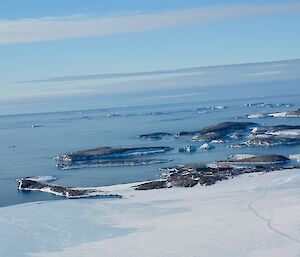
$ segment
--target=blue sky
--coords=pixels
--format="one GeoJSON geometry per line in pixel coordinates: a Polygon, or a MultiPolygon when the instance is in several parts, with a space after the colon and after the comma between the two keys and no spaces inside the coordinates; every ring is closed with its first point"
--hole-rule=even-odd
{"type": "MultiPolygon", "coordinates": [[[[51,83],[15,83],[21,81],[46,79],[54,77],[109,73],[122,73],[150,71],[235,63],[245,63],[300,58],[300,35],[299,31],[300,17],[300,1],[187,1],[165,0],[137,1],[59,0],[9,0],[1,2],[0,15],[0,85],[1,91],[0,100],[25,98],[51,95],[52,91],[66,94],[72,91],[72,82],[65,82],[58,85],[51,83]],[[218,13],[214,16],[215,6],[219,6],[218,13]]],[[[86,82],[82,80],[81,89],[85,87],[86,82]]]]}

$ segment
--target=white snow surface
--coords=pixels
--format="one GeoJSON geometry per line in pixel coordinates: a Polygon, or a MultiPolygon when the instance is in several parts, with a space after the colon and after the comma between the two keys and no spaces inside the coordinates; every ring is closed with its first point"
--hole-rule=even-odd
{"type": "Polygon", "coordinates": [[[130,185],[116,185],[104,189],[125,195],[125,199],[107,200],[94,199],[90,200],[68,200],[26,204],[0,208],[0,256],[70,257],[97,256],[106,257],[196,257],[200,256],[211,257],[229,257],[233,256],[246,257],[295,257],[300,255],[300,170],[285,170],[261,174],[247,174],[209,186],[196,186],[192,188],[176,188],[147,191],[134,191],[130,185]]]}

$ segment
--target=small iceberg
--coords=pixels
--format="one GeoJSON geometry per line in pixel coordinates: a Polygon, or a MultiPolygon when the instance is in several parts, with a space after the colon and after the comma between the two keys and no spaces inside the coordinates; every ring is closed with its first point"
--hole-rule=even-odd
{"type": "Polygon", "coordinates": [[[196,152],[197,151],[197,147],[192,145],[187,146],[181,147],[180,147],[178,151],[181,152],[189,152],[187,153],[196,152]]]}
{"type": "Polygon", "coordinates": [[[220,144],[224,143],[224,141],[220,139],[215,139],[217,140],[212,140],[211,143],[216,144],[220,144]]]}
{"type": "Polygon", "coordinates": [[[212,110],[218,110],[227,109],[227,107],[225,106],[216,106],[209,108],[212,110]]]}
{"type": "Polygon", "coordinates": [[[209,150],[215,148],[215,147],[207,143],[203,143],[205,144],[202,144],[199,148],[203,150],[209,150]]]}
{"type": "Polygon", "coordinates": [[[251,114],[246,116],[248,117],[246,118],[251,119],[255,119],[264,118],[268,117],[268,115],[262,114],[251,114]]]}
{"type": "Polygon", "coordinates": [[[125,113],[120,113],[118,112],[110,113],[111,112],[107,113],[106,117],[123,117],[128,115],[125,113]]]}

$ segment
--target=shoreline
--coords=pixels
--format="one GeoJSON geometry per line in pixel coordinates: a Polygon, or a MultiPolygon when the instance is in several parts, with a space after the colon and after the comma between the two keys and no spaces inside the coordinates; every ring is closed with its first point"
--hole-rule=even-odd
{"type": "MultiPolygon", "coordinates": [[[[267,171],[261,171],[257,172],[245,173],[230,177],[226,179],[219,180],[215,183],[211,185],[202,185],[198,184],[192,187],[172,187],[160,188],[145,190],[136,190],[135,188],[141,185],[155,181],[159,181],[164,179],[141,181],[121,184],[117,184],[105,186],[93,187],[83,187],[85,188],[78,187],[74,187],[71,189],[77,190],[75,189],[94,190],[99,192],[102,194],[83,197],[61,197],[60,199],[56,199],[43,201],[36,201],[17,204],[10,205],[1,207],[0,208],[7,208],[17,206],[43,204],[50,202],[63,201],[73,200],[71,201],[82,200],[97,200],[101,201],[106,200],[127,199],[128,197],[132,197],[134,193],[143,192],[159,191],[175,189],[181,190],[185,190],[202,187],[206,188],[211,187],[218,185],[227,181],[229,183],[231,181],[241,177],[249,177],[257,175],[263,175],[271,173],[293,171],[300,171],[300,167],[294,167],[290,168],[288,167],[284,168],[280,168],[267,171]],[[115,196],[123,196],[121,197],[107,197],[105,196],[115,196]]],[[[57,196],[61,196],[61,195],[47,191],[43,190],[41,191],[37,189],[30,189],[32,190],[22,189],[26,192],[35,192],[48,193],[53,194],[57,196]]]]}

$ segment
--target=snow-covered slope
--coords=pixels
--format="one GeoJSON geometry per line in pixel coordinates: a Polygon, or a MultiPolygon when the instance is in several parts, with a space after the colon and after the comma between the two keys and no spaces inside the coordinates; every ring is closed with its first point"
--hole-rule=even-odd
{"type": "Polygon", "coordinates": [[[194,257],[198,256],[213,257],[227,257],[231,256],[248,257],[259,257],[280,256],[291,257],[299,256],[300,250],[300,170],[287,170],[262,174],[252,174],[244,175],[206,187],[160,189],[151,191],[133,191],[127,184],[108,188],[127,197],[125,199],[107,200],[72,200],[37,203],[0,208],[0,256],[18,256],[55,257],[68,256],[77,257],[88,256],[115,257],[119,256],[126,257],[194,257]]]}

